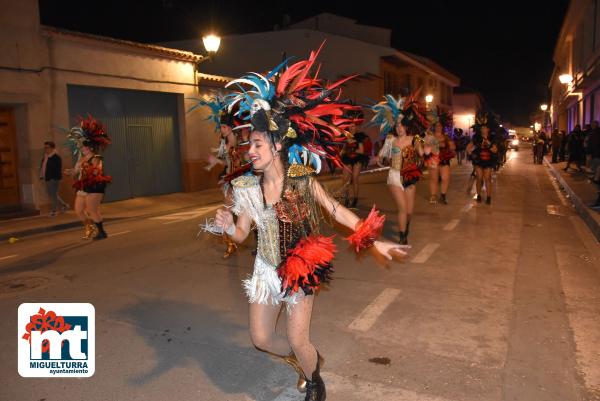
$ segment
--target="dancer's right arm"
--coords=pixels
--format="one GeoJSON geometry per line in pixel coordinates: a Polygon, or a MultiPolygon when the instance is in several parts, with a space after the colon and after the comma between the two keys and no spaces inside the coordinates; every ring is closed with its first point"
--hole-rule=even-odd
{"type": "Polygon", "coordinates": [[[233,234],[228,234],[233,241],[237,243],[242,243],[246,239],[249,234],[251,225],[251,219],[244,213],[240,214],[237,219],[237,222],[234,222],[233,215],[231,212],[225,209],[218,209],[215,218],[215,225],[223,227],[223,232],[231,231],[233,226],[233,234]]]}

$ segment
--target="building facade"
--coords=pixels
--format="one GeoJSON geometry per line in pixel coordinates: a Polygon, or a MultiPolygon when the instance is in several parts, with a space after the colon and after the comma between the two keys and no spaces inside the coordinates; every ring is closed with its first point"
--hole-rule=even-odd
{"type": "Polygon", "coordinates": [[[552,127],[570,132],[576,124],[587,124],[594,120],[600,119],[600,0],[571,0],[555,48],[553,59],[555,66],[549,84],[551,95],[551,105],[549,111],[552,127]],[[559,76],[570,75],[572,80],[566,83],[560,83],[559,76]]]}
{"type": "MultiPolygon", "coordinates": [[[[0,8],[11,11],[0,14],[0,212],[20,210],[45,210],[48,204],[43,186],[38,177],[44,141],[54,140],[66,168],[75,162],[66,147],[66,129],[76,124],[78,117],[90,114],[104,123],[113,142],[104,154],[107,173],[113,176],[113,182],[107,191],[106,201],[183,191],[193,191],[216,186],[218,171],[208,172],[202,168],[208,152],[219,141],[213,126],[206,121],[206,111],[186,113],[191,104],[189,98],[208,96],[211,90],[220,90],[229,79],[224,77],[197,73],[204,57],[191,52],[68,31],[40,25],[37,0],[23,0],[19,2],[0,0],[0,8]]],[[[68,200],[74,196],[70,179],[64,178],[60,193],[68,200]]]]}

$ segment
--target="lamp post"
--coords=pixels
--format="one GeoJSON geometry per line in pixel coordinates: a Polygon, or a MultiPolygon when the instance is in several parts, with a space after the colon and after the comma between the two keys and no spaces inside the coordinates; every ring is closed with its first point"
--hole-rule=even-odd
{"type": "Polygon", "coordinates": [[[544,131],[547,131],[548,125],[548,120],[547,115],[548,105],[544,103],[540,105],[540,108],[543,113],[543,123],[544,131]]]}
{"type": "Polygon", "coordinates": [[[199,65],[206,61],[211,61],[218,50],[220,46],[221,38],[217,35],[213,34],[209,34],[202,37],[202,41],[205,49],[208,55],[199,60],[196,64],[196,72],[199,72],[199,65]]]}
{"type": "Polygon", "coordinates": [[[559,76],[559,81],[563,84],[569,84],[572,82],[573,78],[573,76],[569,74],[563,74],[559,76]]]}
{"type": "Polygon", "coordinates": [[[430,103],[432,103],[434,97],[432,96],[434,95],[429,94],[425,96],[425,100],[428,107],[429,107],[430,103]]]}

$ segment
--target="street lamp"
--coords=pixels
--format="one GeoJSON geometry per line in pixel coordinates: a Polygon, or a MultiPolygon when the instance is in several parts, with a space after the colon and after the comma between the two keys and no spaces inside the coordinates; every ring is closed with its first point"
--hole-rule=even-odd
{"type": "Polygon", "coordinates": [[[425,100],[427,104],[431,103],[433,100],[433,95],[429,94],[425,96],[425,100]]]}
{"type": "Polygon", "coordinates": [[[546,110],[547,112],[548,106],[547,104],[546,104],[542,104],[540,107],[541,110],[545,112],[546,110]]]}
{"type": "Polygon", "coordinates": [[[563,84],[569,84],[571,83],[573,79],[572,75],[568,74],[563,74],[559,76],[559,81],[563,84]]]}
{"type": "Polygon", "coordinates": [[[222,39],[218,36],[214,34],[208,34],[210,35],[206,35],[202,38],[205,49],[209,54],[209,56],[217,52],[219,48],[221,40],[222,39]]]}
{"type": "Polygon", "coordinates": [[[202,37],[203,44],[205,49],[209,56],[202,57],[196,64],[196,71],[199,72],[199,65],[206,61],[212,61],[213,56],[218,50],[220,46],[221,38],[214,34],[210,34],[202,37]]]}

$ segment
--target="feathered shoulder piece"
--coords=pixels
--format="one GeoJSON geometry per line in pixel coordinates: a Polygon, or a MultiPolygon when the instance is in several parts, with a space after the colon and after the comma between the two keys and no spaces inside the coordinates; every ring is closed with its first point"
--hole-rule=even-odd
{"type": "Polygon", "coordinates": [[[231,181],[231,185],[236,188],[247,188],[257,186],[259,186],[259,180],[257,176],[253,175],[244,175],[234,179],[231,181]]]}
{"type": "Polygon", "coordinates": [[[237,117],[243,120],[245,124],[240,127],[250,126],[255,130],[269,133],[273,140],[282,143],[284,150],[288,155],[289,165],[302,164],[312,166],[318,174],[321,167],[320,162],[321,157],[329,158],[341,165],[339,153],[344,143],[350,135],[348,128],[361,122],[350,115],[351,111],[361,108],[341,99],[341,85],[355,76],[348,77],[333,83],[326,83],[318,77],[318,71],[311,73],[323,44],[318,50],[311,52],[309,58],[289,65],[287,59],[265,75],[252,72],[227,84],[226,87],[235,91],[226,99],[227,109],[237,117]]]}
{"type": "Polygon", "coordinates": [[[289,167],[287,172],[287,176],[291,178],[296,178],[307,177],[316,175],[316,171],[312,168],[310,166],[306,166],[302,164],[294,164],[289,167]]]}

